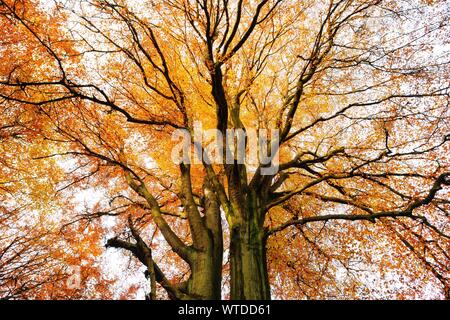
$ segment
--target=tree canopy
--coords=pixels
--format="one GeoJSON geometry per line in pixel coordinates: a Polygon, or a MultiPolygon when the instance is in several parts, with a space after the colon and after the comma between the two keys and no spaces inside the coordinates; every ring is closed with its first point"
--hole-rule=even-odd
{"type": "Polygon", "coordinates": [[[143,0],[82,0],[76,1],[0,0],[0,298],[133,298],[139,290],[148,299],[281,299],[450,298],[450,206],[449,9],[446,1],[406,0],[143,0]],[[173,136],[182,129],[192,140],[188,148],[205,154],[212,143],[205,137],[198,145],[193,144],[199,122],[203,129],[216,129],[225,140],[230,128],[248,134],[265,132],[267,141],[254,147],[246,139],[247,152],[268,152],[277,172],[266,171],[268,163],[221,159],[217,162],[175,163],[172,154],[178,142],[173,136]],[[112,257],[127,259],[138,271],[131,275],[124,267],[117,277],[107,271],[124,265],[112,257]],[[76,288],[67,288],[76,266],[80,283],[76,288]],[[139,285],[129,283],[138,276],[139,285]]]}

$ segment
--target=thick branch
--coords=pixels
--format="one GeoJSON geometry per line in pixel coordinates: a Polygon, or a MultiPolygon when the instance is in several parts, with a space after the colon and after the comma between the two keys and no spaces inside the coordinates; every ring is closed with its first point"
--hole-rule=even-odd
{"type": "MultiPolygon", "coordinates": [[[[267,230],[266,235],[267,236],[283,230],[290,226],[297,225],[303,225],[312,222],[335,220],[343,220],[354,221],[365,220],[373,222],[377,219],[388,217],[394,218],[401,217],[410,217],[415,219],[420,218],[412,215],[414,209],[430,204],[434,198],[437,192],[441,189],[443,185],[450,186],[450,172],[447,172],[440,175],[436,180],[425,198],[414,201],[407,206],[404,210],[392,211],[374,212],[370,208],[358,206],[361,209],[368,212],[373,212],[368,214],[360,215],[336,214],[308,217],[297,219],[292,219],[276,227],[267,230]]],[[[355,204],[346,200],[328,197],[322,199],[355,206],[355,204]]]]}

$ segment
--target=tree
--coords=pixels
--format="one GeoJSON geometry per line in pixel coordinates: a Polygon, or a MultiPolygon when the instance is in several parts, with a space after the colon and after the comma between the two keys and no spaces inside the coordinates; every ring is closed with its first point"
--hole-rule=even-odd
{"type": "MultiPolygon", "coordinates": [[[[52,147],[31,156],[38,161],[58,160],[64,170],[65,161],[74,160],[77,165],[65,173],[65,197],[70,198],[70,188],[90,186],[107,190],[108,201],[99,202],[97,209],[76,219],[94,224],[101,217],[114,216],[129,234],[109,239],[106,246],[125,249],[145,266],[150,285],[149,299],[157,298],[157,282],[172,299],[220,299],[225,234],[230,273],[230,298],[235,299],[271,299],[271,286],[284,285],[296,274],[298,287],[308,297],[339,295],[330,287],[339,288],[338,272],[343,268],[351,275],[350,256],[360,256],[362,266],[385,266],[370,261],[366,237],[382,249],[389,241],[395,254],[407,248],[416,259],[415,272],[430,275],[441,283],[443,296],[449,292],[448,222],[450,173],[449,164],[448,51],[445,46],[448,18],[444,2],[353,0],[301,2],[276,0],[244,1],[157,0],[137,3],[123,0],[54,2],[48,16],[37,17],[26,1],[0,1],[0,7],[10,26],[19,36],[19,49],[28,44],[40,54],[16,58],[17,64],[1,63],[0,98],[44,116],[40,133],[52,147]],[[199,120],[206,129],[216,128],[224,140],[228,129],[279,132],[278,138],[272,137],[256,151],[268,151],[270,163],[240,163],[236,155],[231,162],[211,163],[205,157],[200,164],[174,163],[170,155],[177,143],[170,138],[176,130],[184,129],[192,143],[195,139],[195,125],[199,120]],[[188,266],[189,276],[174,283],[157,261],[147,228],[161,234],[172,251],[188,266]],[[300,256],[296,261],[284,260],[291,255],[300,256]],[[51,22],[55,15],[66,24],[51,22]],[[281,163],[276,167],[276,154],[281,163]]],[[[364,295],[352,282],[343,296],[364,295]]],[[[198,152],[207,151],[207,142],[190,146],[198,152]]],[[[392,265],[401,258],[394,254],[387,260],[392,265]]]]}
{"type": "MultiPolygon", "coordinates": [[[[55,161],[38,162],[32,159],[34,154],[45,151],[49,152],[51,146],[42,138],[41,129],[46,118],[33,110],[12,101],[2,101],[0,127],[0,299],[53,299],[110,297],[107,286],[112,283],[102,276],[94,258],[101,253],[94,247],[101,234],[97,225],[89,227],[90,232],[80,237],[78,233],[83,230],[83,226],[74,229],[70,224],[62,228],[60,223],[67,212],[75,209],[65,200],[64,207],[58,206],[57,185],[64,175],[55,161]],[[89,281],[96,286],[95,292],[90,292],[86,285],[89,281]],[[80,281],[78,286],[73,285],[80,281]]],[[[45,63],[41,63],[39,51],[34,42],[18,31],[11,22],[12,17],[1,7],[0,27],[2,31],[2,67],[17,68],[25,63],[32,55],[33,69],[21,69],[29,75],[41,72],[45,67],[45,63]]],[[[31,11],[33,16],[44,16],[38,7],[26,6],[22,3],[15,3],[15,8],[21,12],[31,11]]],[[[54,16],[51,22],[56,23],[59,18],[54,16]]]]}
{"type": "Polygon", "coordinates": [[[37,163],[26,156],[45,149],[45,142],[39,138],[38,119],[33,114],[9,104],[3,111],[0,130],[0,148],[2,156],[0,160],[0,231],[0,298],[5,299],[56,298],[104,297],[108,297],[108,289],[102,286],[112,283],[103,278],[98,267],[94,265],[94,257],[100,253],[94,247],[101,233],[96,230],[97,226],[91,226],[89,234],[81,237],[77,234],[84,228],[75,229],[69,226],[62,228],[57,221],[61,218],[62,210],[71,210],[70,206],[65,202],[65,208],[59,208],[53,185],[61,178],[61,172],[55,169],[55,162],[37,163]],[[102,283],[97,283],[96,294],[89,293],[82,284],[94,278],[100,279],[102,283]],[[66,286],[72,279],[80,282],[79,286],[72,285],[66,286]],[[79,262],[90,262],[81,267],[79,262]],[[70,269],[75,266],[78,271],[70,269]]]}

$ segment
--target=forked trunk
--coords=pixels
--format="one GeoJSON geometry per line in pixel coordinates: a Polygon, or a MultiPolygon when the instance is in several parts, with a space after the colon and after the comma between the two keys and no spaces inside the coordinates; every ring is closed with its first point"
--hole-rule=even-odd
{"type": "Polygon", "coordinates": [[[197,251],[190,264],[191,276],[188,282],[188,292],[194,299],[217,300],[221,299],[222,266],[223,250],[223,245],[221,219],[220,210],[217,198],[210,188],[209,182],[205,179],[204,186],[205,200],[204,204],[205,210],[205,215],[204,220],[207,231],[203,236],[207,240],[207,244],[203,251],[197,251]]]}

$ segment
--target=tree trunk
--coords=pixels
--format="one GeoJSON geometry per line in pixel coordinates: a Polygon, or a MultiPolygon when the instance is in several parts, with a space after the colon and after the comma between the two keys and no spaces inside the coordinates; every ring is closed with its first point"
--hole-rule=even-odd
{"type": "Polygon", "coordinates": [[[221,276],[222,270],[220,265],[218,268],[213,257],[212,251],[208,251],[204,252],[197,252],[194,262],[190,265],[191,271],[191,275],[187,285],[187,291],[192,298],[204,300],[221,300],[221,276]]]}
{"type": "Polygon", "coordinates": [[[270,289],[266,263],[266,250],[264,240],[260,234],[252,234],[244,230],[236,229],[232,231],[230,247],[231,288],[231,299],[236,300],[270,300],[270,289]]]}
{"type": "Polygon", "coordinates": [[[270,300],[271,296],[266,261],[266,243],[264,235],[263,222],[263,216],[257,205],[256,197],[249,195],[248,204],[243,218],[231,227],[230,238],[230,248],[231,300],[270,300]]]}
{"type": "Polygon", "coordinates": [[[221,294],[222,271],[223,255],[223,240],[220,209],[218,201],[211,189],[209,181],[205,179],[203,187],[204,193],[204,206],[205,214],[203,218],[207,232],[202,235],[206,240],[207,246],[202,250],[195,251],[195,256],[190,263],[191,275],[187,285],[187,290],[194,298],[210,300],[221,300],[221,294]]]}

